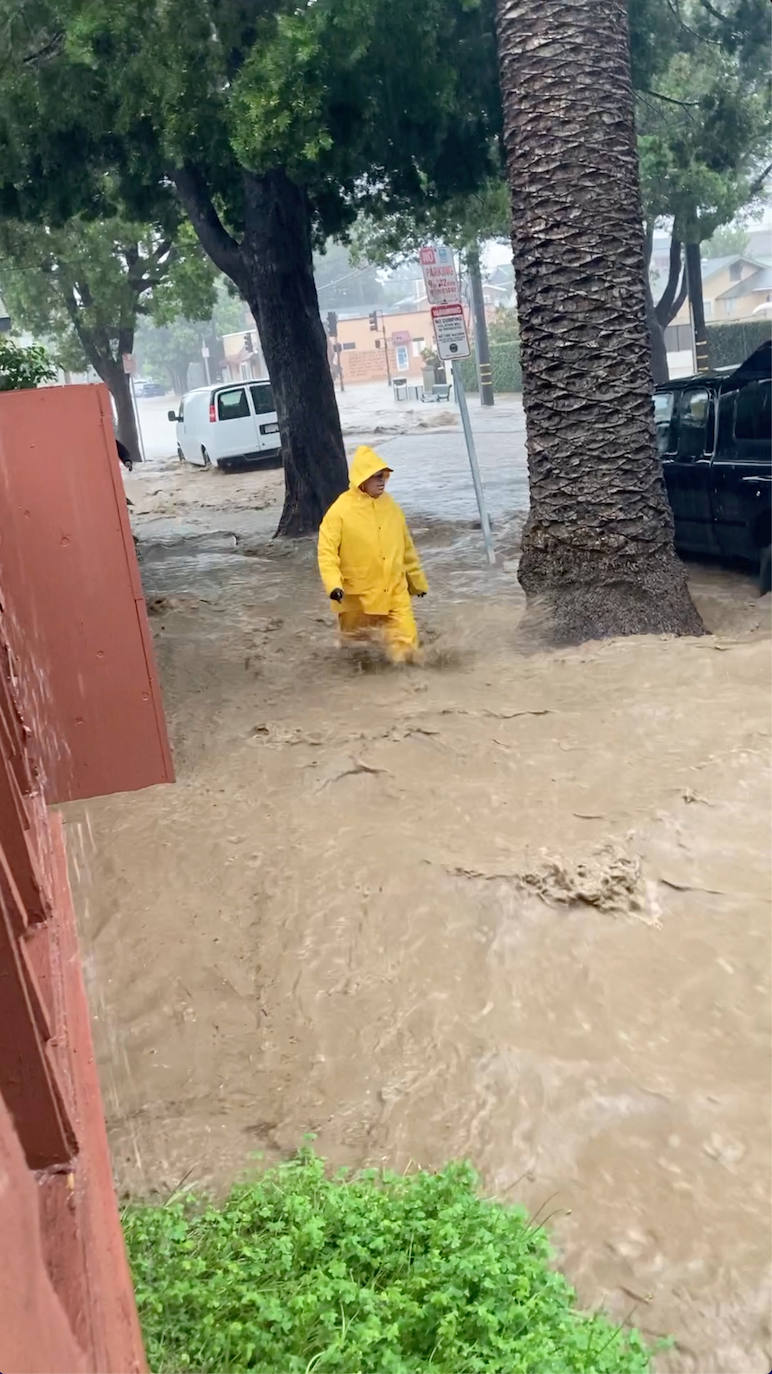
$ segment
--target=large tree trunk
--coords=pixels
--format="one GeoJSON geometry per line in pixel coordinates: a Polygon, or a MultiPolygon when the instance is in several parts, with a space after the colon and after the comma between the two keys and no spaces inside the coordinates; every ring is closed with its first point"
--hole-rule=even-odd
{"type": "Polygon", "coordinates": [[[521,336],[531,502],[519,572],[533,623],[558,644],[630,633],[701,633],[702,627],[673,547],[673,523],[655,445],[651,373],[645,307],[643,227],[635,143],[626,0],[498,0],[499,46],[507,158],[513,209],[513,243],[521,336]]]}
{"type": "Polygon", "coordinates": [[[485,308],[479,245],[476,244],[466,252],[466,261],[469,278],[474,327],[475,346],[479,383],[481,405],[487,407],[494,406],[494,398],[489,341],[485,308]]]}
{"type": "Polygon", "coordinates": [[[240,242],[229,233],[219,219],[202,173],[190,165],[169,172],[204,250],[238,288],[255,317],[276,401],[285,477],[285,502],[277,533],[294,537],[315,532],[327,508],[348,485],[348,470],[312,266],[310,213],[305,193],[280,170],[261,176],[244,171],[244,228],[240,242]]]}
{"type": "Polygon", "coordinates": [[[244,219],[242,239],[233,238],[220,221],[201,170],[187,165],[169,172],[202,245],[218,267],[233,281],[247,302],[256,321],[274,393],[280,429],[285,477],[285,502],[277,533],[294,537],[315,532],[327,508],[348,485],[348,473],[340,423],[313,273],[310,216],[306,195],[280,169],[261,176],[243,171],[244,219]]]}
{"type": "Polygon", "coordinates": [[[685,246],[686,272],[694,339],[696,371],[707,372],[710,368],[709,348],[706,330],[704,307],[700,247],[699,243],[687,242],[685,246]]]}
{"type": "Polygon", "coordinates": [[[135,412],[132,400],[130,379],[121,366],[103,364],[103,369],[100,374],[111,392],[116,410],[116,430],[118,439],[125,445],[133,462],[142,462],[142,456],[137,429],[135,412]]]}
{"type": "Polygon", "coordinates": [[[310,218],[306,195],[281,170],[259,177],[245,172],[245,231],[241,246],[245,269],[244,293],[256,321],[277,404],[285,477],[285,502],[277,533],[295,536],[316,532],[326,509],[349,484],[339,417],[313,273],[310,218]]]}

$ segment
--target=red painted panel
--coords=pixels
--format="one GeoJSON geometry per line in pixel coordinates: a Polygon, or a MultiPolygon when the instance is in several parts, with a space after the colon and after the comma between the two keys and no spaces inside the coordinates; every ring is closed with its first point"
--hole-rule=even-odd
{"type": "Polygon", "coordinates": [[[7,634],[16,662],[26,724],[32,728],[43,793],[48,803],[134,789],[174,779],[144,602],[115,447],[108,394],[104,386],[79,386],[0,393],[0,574],[7,634]]]}
{"type": "Polygon", "coordinates": [[[0,1234],[3,1238],[4,1261],[0,1266],[0,1343],[2,1367],[6,1374],[80,1374],[95,1367],[75,1338],[46,1269],[39,1220],[37,1179],[28,1170],[10,1117],[0,1096],[0,1234]]]}
{"type": "MultiPolygon", "coordinates": [[[[60,970],[64,1022],[59,1034],[65,1043],[71,1074],[74,1117],[80,1148],[73,1166],[71,1201],[77,1215],[80,1242],[81,1280],[88,1305],[92,1367],[101,1374],[137,1374],[147,1369],[114,1190],[102,1103],[66,864],[61,817],[51,815],[55,920],[52,924],[52,966],[60,970]]],[[[59,1291],[65,1308],[71,1312],[81,1290],[73,1266],[66,1266],[64,1285],[59,1291]]],[[[59,1244],[55,1234],[47,1239],[49,1252],[59,1244]]]]}

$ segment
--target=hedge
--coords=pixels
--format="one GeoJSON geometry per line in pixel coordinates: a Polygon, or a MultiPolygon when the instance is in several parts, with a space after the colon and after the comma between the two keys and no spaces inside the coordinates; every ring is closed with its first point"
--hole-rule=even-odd
{"type": "MultiPolygon", "coordinates": [[[[490,344],[493,389],[498,394],[522,391],[522,375],[520,361],[519,345],[514,341],[510,343],[490,344]]],[[[471,358],[461,361],[462,377],[467,392],[477,392],[479,388],[476,359],[473,351],[471,358]]]]}
{"type": "MultiPolygon", "coordinates": [[[[772,337],[772,320],[755,321],[709,325],[706,329],[712,366],[716,368],[740,365],[759,345],[772,337]]],[[[522,391],[522,376],[518,342],[490,345],[493,385],[495,393],[518,392],[522,391]]],[[[477,392],[479,388],[476,359],[474,352],[471,357],[460,362],[466,392],[477,392]]]]}
{"type": "Polygon", "coordinates": [[[772,320],[757,320],[759,321],[716,324],[706,326],[711,367],[715,368],[738,366],[758,347],[772,337],[772,320]]]}

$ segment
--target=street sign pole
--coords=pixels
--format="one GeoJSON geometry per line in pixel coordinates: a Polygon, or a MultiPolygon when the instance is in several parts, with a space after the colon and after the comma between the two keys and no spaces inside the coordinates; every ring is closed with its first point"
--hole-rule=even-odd
{"type": "Polygon", "coordinates": [[[460,412],[475,493],[476,497],[487,558],[490,565],[494,565],[496,561],[491,529],[484,493],[465,391],[459,362],[452,362],[452,371],[455,393],[460,412]]]}
{"type": "Polygon", "coordinates": [[[461,359],[470,357],[471,352],[460,292],[459,280],[453,255],[449,249],[440,245],[422,248],[419,256],[440,359],[451,362],[453,382],[460,413],[488,563],[493,566],[496,561],[491,530],[460,365],[461,359]]]}

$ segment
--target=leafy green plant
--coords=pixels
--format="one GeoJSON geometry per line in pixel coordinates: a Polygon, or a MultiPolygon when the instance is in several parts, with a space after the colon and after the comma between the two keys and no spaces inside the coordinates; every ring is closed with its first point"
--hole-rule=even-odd
{"type": "Polygon", "coordinates": [[[472,1167],[455,1163],[434,1174],[419,1172],[405,1176],[370,1171],[327,1177],[323,1160],[305,1148],[293,1159],[234,1189],[220,1206],[177,1197],[165,1205],[129,1205],[123,1221],[150,1366],[155,1373],[254,1371],[258,1374],[406,1374],[431,1370],[441,1374],[641,1374],[650,1369],[650,1355],[637,1331],[617,1328],[602,1316],[581,1314],[566,1279],[550,1267],[551,1249],[542,1229],[532,1224],[522,1210],[480,1197],[472,1167]]]}
{"type": "Polygon", "coordinates": [[[0,391],[36,388],[41,382],[55,380],[56,372],[44,348],[35,345],[24,346],[17,343],[8,337],[0,336],[0,391]]]}

